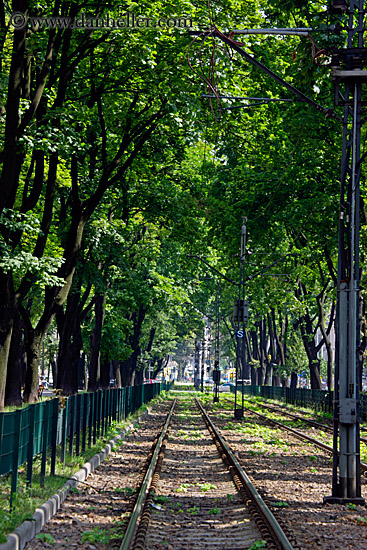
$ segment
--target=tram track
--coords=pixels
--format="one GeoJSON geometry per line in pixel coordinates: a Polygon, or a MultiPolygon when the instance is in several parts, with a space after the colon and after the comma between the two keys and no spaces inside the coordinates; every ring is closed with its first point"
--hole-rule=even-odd
{"type": "MultiPolygon", "coordinates": [[[[297,429],[287,426],[281,422],[280,422],[258,412],[248,407],[244,407],[245,410],[265,420],[281,429],[288,431],[296,437],[304,441],[311,443],[320,448],[328,452],[333,453],[333,447],[315,438],[303,433],[297,429]]],[[[323,431],[328,431],[330,434],[334,430],[330,427],[312,420],[307,419],[298,415],[281,410],[271,406],[256,402],[256,405],[267,409],[273,412],[281,414],[309,424],[323,431]]],[[[360,462],[361,471],[366,475],[367,469],[367,463],[360,462]]],[[[367,438],[360,438],[361,441],[367,444],[367,438]]]]}
{"type": "MultiPolygon", "coordinates": [[[[145,533],[135,531],[136,547],[152,550],[246,550],[252,547],[260,548],[260,542],[266,538],[260,529],[262,520],[257,524],[251,516],[243,498],[244,491],[230,475],[231,464],[225,465],[222,460],[223,449],[213,441],[193,400],[187,395],[178,394],[179,399],[169,427],[168,438],[164,440],[158,453],[159,471],[154,473],[142,512],[144,520],[136,523],[138,528],[145,526],[145,533]]],[[[323,496],[328,494],[330,479],[330,461],[325,451],[319,453],[307,443],[300,443],[290,433],[287,437],[280,433],[280,427],[270,427],[268,422],[246,411],[243,420],[233,421],[232,406],[221,399],[221,403],[212,404],[209,396],[202,396],[202,402],[236,459],[242,466],[295,549],[313,550],[317,547],[327,550],[344,550],[367,546],[367,534],[362,533],[360,525],[367,523],[367,512],[362,506],[355,510],[342,509],[334,505],[325,507],[321,504],[323,496]]],[[[51,546],[56,550],[62,550],[66,547],[77,547],[83,549],[118,550],[123,539],[142,484],[172,403],[170,399],[156,405],[115,449],[109,460],[102,464],[85,484],[79,485],[76,491],[70,494],[57,514],[45,527],[42,534],[27,544],[27,550],[43,550],[51,546]]],[[[278,548],[272,542],[265,547],[278,548]]]]}
{"type": "Polygon", "coordinates": [[[196,409],[186,416],[182,404],[174,405],[164,427],[155,451],[155,465],[150,466],[143,482],[121,546],[119,550],[150,550],[167,547],[176,549],[241,549],[250,548],[261,540],[267,541],[267,549],[291,550],[292,546],[282,528],[257,491],[200,403],[196,400],[196,409]],[[173,413],[175,405],[179,411],[173,413]],[[171,435],[167,438],[168,428],[171,435]]]}

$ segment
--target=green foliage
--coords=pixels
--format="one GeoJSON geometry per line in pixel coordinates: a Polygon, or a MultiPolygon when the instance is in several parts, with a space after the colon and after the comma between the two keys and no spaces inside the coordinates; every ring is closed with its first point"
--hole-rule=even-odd
{"type": "Polygon", "coordinates": [[[54,545],[55,543],[56,542],[54,537],[48,533],[40,533],[36,535],[36,537],[37,539],[45,542],[51,545],[54,545]]]}
{"type": "Polygon", "coordinates": [[[83,544],[87,542],[93,543],[97,543],[108,544],[110,541],[110,536],[109,534],[106,530],[96,527],[92,530],[85,531],[81,533],[81,544],[83,544]]]}
{"type": "Polygon", "coordinates": [[[257,550],[262,548],[266,548],[267,542],[264,540],[259,540],[252,544],[249,550],[257,550]]]}
{"type": "Polygon", "coordinates": [[[273,502],[270,504],[274,507],[279,508],[285,508],[289,507],[289,504],[287,502],[281,501],[277,501],[279,502],[273,502]]]}
{"type": "MultiPolygon", "coordinates": [[[[20,309],[29,327],[36,328],[50,340],[55,331],[54,316],[66,311],[69,296],[76,300],[81,311],[82,350],[89,358],[95,319],[94,301],[97,296],[106,296],[100,353],[102,360],[126,362],[137,355],[137,370],[152,364],[155,370],[166,358],[201,337],[205,316],[213,320],[216,315],[215,295],[220,282],[220,337],[224,365],[233,361],[235,354],[230,316],[236,287],[227,280],[238,281],[238,251],[242,216],[247,215],[246,296],[250,302],[249,331],[257,329],[258,321],[272,311],[286,357],[277,357],[279,376],[302,371],[310,364],[299,332],[309,316],[308,338],[313,339],[320,320],[318,300],[322,294],[324,315],[329,313],[336,294],[330,274],[336,264],[339,175],[340,124],[333,118],[327,118],[303,102],[251,101],[243,98],[289,99],[286,89],[216,40],[193,41],[188,52],[193,72],[186,60],[191,37],[179,29],[151,28],[132,32],[97,29],[87,35],[83,32],[59,33],[51,62],[45,61],[50,30],[28,31],[20,67],[22,96],[14,113],[5,92],[11,73],[12,43],[11,29],[1,43],[0,100],[6,115],[0,118],[0,140],[3,151],[14,151],[13,173],[2,177],[10,195],[0,215],[0,274],[10,276],[8,301],[20,309]],[[209,74],[212,67],[221,102],[200,98],[209,88],[198,76],[209,74]],[[14,144],[5,130],[6,116],[20,123],[14,144]],[[43,66],[46,77],[39,104],[33,96],[43,66]],[[275,260],[287,254],[292,255],[264,271],[275,260]],[[30,61],[29,83],[23,69],[30,61]],[[206,259],[216,272],[197,259],[206,259]]],[[[126,9],[151,18],[189,15],[196,30],[214,26],[227,31],[241,28],[306,26],[317,29],[317,49],[345,45],[345,36],[327,32],[326,5],[308,2],[271,0],[264,1],[219,0],[212,11],[205,1],[152,2],[127,2],[126,9]]],[[[306,37],[242,36],[243,49],[317,101],[331,108],[333,93],[328,68],[313,63],[311,41],[306,37]]],[[[30,15],[40,8],[45,16],[54,12],[55,4],[30,6],[30,15]]],[[[118,15],[123,6],[104,4],[102,14],[118,15]]],[[[82,11],[94,11],[94,5],[86,1],[82,11]]],[[[362,248],[366,243],[367,231],[362,231],[362,248]]],[[[251,366],[259,368],[258,358],[254,358],[251,366]]],[[[59,10],[70,9],[63,1],[59,10]]]]}
{"type": "Polygon", "coordinates": [[[221,509],[216,506],[212,509],[210,509],[208,513],[213,515],[217,515],[221,514],[221,509]]]}

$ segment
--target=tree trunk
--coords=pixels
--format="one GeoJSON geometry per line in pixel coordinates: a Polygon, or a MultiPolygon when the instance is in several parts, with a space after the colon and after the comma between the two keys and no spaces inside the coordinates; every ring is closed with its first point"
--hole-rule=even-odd
{"type": "Polygon", "coordinates": [[[68,396],[78,393],[78,371],[81,351],[82,349],[82,337],[80,327],[81,326],[73,323],[64,328],[62,339],[60,337],[60,343],[57,362],[58,366],[57,388],[62,389],[64,395],[68,396]]]}
{"type": "Polygon", "coordinates": [[[300,319],[300,330],[304,346],[309,362],[309,369],[310,375],[311,389],[322,389],[322,385],[320,375],[320,359],[318,358],[314,335],[313,333],[311,320],[308,312],[300,319]]]}
{"type": "Polygon", "coordinates": [[[14,323],[8,362],[5,398],[5,406],[16,406],[18,407],[22,405],[22,400],[21,389],[24,382],[25,372],[24,350],[22,344],[22,324],[18,313],[14,319],[14,323]]]}
{"type": "Polygon", "coordinates": [[[78,393],[78,377],[79,363],[82,346],[82,342],[79,295],[77,293],[68,297],[65,314],[61,309],[56,316],[58,330],[60,337],[57,364],[57,380],[56,384],[57,388],[62,389],[64,395],[72,395],[78,393]]]}
{"type": "Polygon", "coordinates": [[[273,373],[273,368],[276,363],[276,358],[275,341],[272,318],[268,312],[267,317],[267,322],[269,337],[269,350],[270,358],[268,358],[267,367],[266,372],[265,385],[272,385],[273,373]]]}
{"type": "Polygon", "coordinates": [[[135,372],[136,370],[138,356],[140,355],[140,348],[138,347],[133,353],[128,360],[122,362],[121,369],[121,375],[122,387],[134,385],[135,372]]]}
{"type": "Polygon", "coordinates": [[[258,385],[258,379],[257,370],[252,364],[251,367],[251,384],[254,385],[258,385]]]}
{"type": "Polygon", "coordinates": [[[264,368],[260,367],[256,369],[257,373],[257,384],[261,386],[264,385],[264,374],[263,369],[264,368]]]}
{"type": "Polygon", "coordinates": [[[23,401],[27,403],[34,403],[38,401],[38,390],[39,384],[38,369],[39,369],[42,344],[44,333],[33,329],[27,331],[26,353],[27,357],[27,366],[25,380],[25,386],[23,396],[23,401]]]}
{"type": "Polygon", "coordinates": [[[101,361],[100,376],[100,384],[102,389],[108,389],[110,386],[110,362],[111,361],[106,358],[105,358],[101,361]]]}
{"type": "Polygon", "coordinates": [[[91,336],[91,346],[90,357],[89,372],[88,391],[96,391],[100,386],[100,349],[102,330],[104,319],[106,300],[106,292],[102,295],[97,296],[95,303],[95,324],[93,332],[91,336]]]}
{"type": "Polygon", "coordinates": [[[57,365],[57,361],[53,360],[51,360],[52,376],[54,388],[58,387],[57,386],[58,370],[57,365]]]}
{"type": "Polygon", "coordinates": [[[317,301],[319,313],[319,324],[320,330],[322,334],[324,344],[326,348],[327,354],[327,385],[329,390],[334,389],[333,370],[333,352],[331,342],[329,337],[332,327],[334,323],[335,305],[333,302],[332,306],[330,316],[328,329],[325,328],[325,311],[324,307],[325,295],[323,292],[321,295],[317,296],[317,301]]]}
{"type": "Polygon", "coordinates": [[[291,378],[290,387],[294,389],[297,388],[298,382],[298,377],[297,373],[296,373],[292,371],[291,376],[291,378]]]}
{"type": "Polygon", "coordinates": [[[141,333],[142,325],[145,318],[146,312],[143,306],[140,306],[139,310],[134,312],[130,315],[130,319],[133,323],[133,334],[128,338],[128,343],[133,351],[132,355],[121,364],[121,377],[123,386],[133,385],[135,381],[135,372],[137,369],[138,361],[141,351],[139,342],[141,333]]]}
{"type": "Polygon", "coordinates": [[[113,377],[115,381],[115,387],[120,388],[122,387],[121,380],[121,375],[119,365],[119,361],[115,359],[111,361],[113,362],[112,363],[113,377]]]}
{"type": "MultiPolygon", "coordinates": [[[[13,39],[12,55],[8,81],[8,89],[6,110],[5,131],[5,135],[3,147],[3,164],[0,182],[2,192],[0,195],[0,214],[5,206],[12,207],[15,196],[16,185],[18,181],[21,165],[17,162],[19,134],[18,130],[19,124],[19,108],[22,90],[23,78],[25,45],[27,28],[20,30],[14,30],[13,39]]],[[[25,13],[28,9],[28,0],[21,0],[14,4],[16,7],[15,11],[25,13]]],[[[1,405],[1,395],[0,397],[0,407],[1,405]]]]}
{"type": "Polygon", "coordinates": [[[153,376],[155,379],[159,372],[163,371],[164,368],[168,365],[169,357],[170,356],[163,356],[165,357],[156,360],[157,367],[154,370],[153,376]]]}
{"type": "Polygon", "coordinates": [[[142,385],[144,381],[144,375],[143,377],[144,371],[143,369],[137,369],[135,372],[134,385],[142,385]]]}
{"type": "Polygon", "coordinates": [[[0,271],[0,411],[4,410],[6,382],[7,378],[8,362],[15,314],[14,295],[11,276],[0,271]]]}
{"type": "Polygon", "coordinates": [[[266,327],[265,320],[266,319],[262,318],[259,324],[259,343],[260,341],[259,350],[260,367],[258,370],[258,381],[259,385],[264,385],[265,381],[267,363],[268,363],[266,351],[266,327]]]}

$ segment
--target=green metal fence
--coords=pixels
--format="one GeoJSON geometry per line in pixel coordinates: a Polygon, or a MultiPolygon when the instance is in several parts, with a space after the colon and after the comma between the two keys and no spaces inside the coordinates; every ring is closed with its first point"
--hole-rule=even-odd
{"type": "Polygon", "coordinates": [[[11,412],[0,412],[0,475],[12,474],[11,494],[15,493],[17,489],[18,475],[18,468],[27,462],[27,482],[30,487],[32,483],[32,470],[33,458],[37,455],[41,454],[41,485],[46,475],[46,462],[48,461],[51,476],[55,474],[57,447],[60,446],[59,458],[61,462],[65,463],[66,455],[72,456],[84,451],[86,447],[95,444],[98,438],[102,437],[113,421],[119,422],[138,409],[143,403],[147,403],[162,391],[170,389],[171,385],[163,383],[102,390],[92,393],[85,393],[72,396],[66,399],[58,398],[43,402],[30,405],[28,407],[11,412]]]}
{"type": "MultiPolygon", "coordinates": [[[[333,413],[333,391],[298,388],[278,387],[268,386],[246,385],[244,388],[244,394],[253,395],[257,395],[265,398],[274,399],[299,406],[312,408],[319,411],[333,413]]],[[[360,396],[360,416],[363,421],[367,421],[367,394],[362,393],[360,396]]],[[[237,390],[241,391],[242,387],[238,385],[237,390]]]]}

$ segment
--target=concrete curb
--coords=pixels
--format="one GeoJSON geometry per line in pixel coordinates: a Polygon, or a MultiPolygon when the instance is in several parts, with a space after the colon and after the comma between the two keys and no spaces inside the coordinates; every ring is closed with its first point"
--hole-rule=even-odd
{"type": "Polygon", "coordinates": [[[72,488],[77,486],[79,482],[83,482],[105,459],[111,452],[113,448],[119,440],[123,440],[128,432],[135,427],[136,424],[148,415],[151,409],[148,409],[143,413],[132,423],[119,434],[110,440],[103,449],[84,464],[82,468],[78,471],[49,499],[36,510],[31,520],[25,521],[10,534],[7,537],[7,542],[0,545],[0,550],[22,550],[28,542],[32,539],[41,531],[43,527],[56,513],[72,488]]]}

